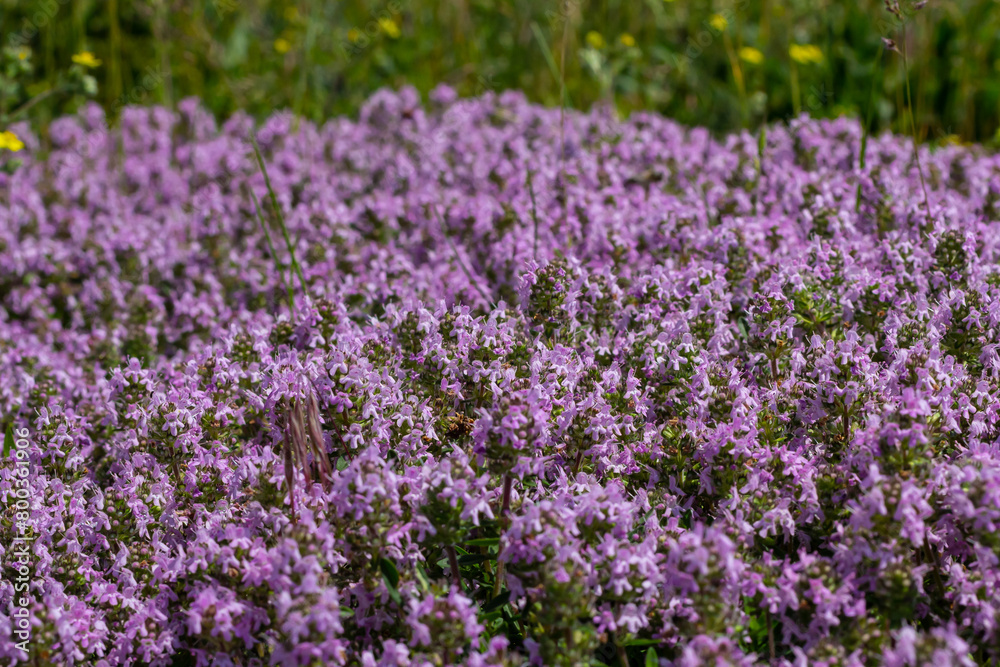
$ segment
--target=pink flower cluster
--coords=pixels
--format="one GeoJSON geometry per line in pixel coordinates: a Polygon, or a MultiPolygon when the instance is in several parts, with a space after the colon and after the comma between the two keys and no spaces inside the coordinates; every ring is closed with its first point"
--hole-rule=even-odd
{"type": "Polygon", "coordinates": [[[979,148],[919,149],[895,135],[869,139],[862,169],[860,127],[852,120],[798,122],[722,139],[641,113],[628,120],[533,107],[517,92],[460,101],[443,87],[423,106],[413,90],[375,94],[356,120],[338,119],[319,127],[279,113],[256,130],[277,208],[247,140],[252,120],[239,114],[220,126],[193,100],[179,109],[128,108],[111,134],[96,106],[53,124],[44,142],[28,133],[22,166],[0,173],[0,412],[12,430],[31,434],[27,467],[10,450],[0,465],[0,658],[28,662],[16,631],[22,597],[30,614],[30,664],[481,666],[612,664],[973,665],[1000,657],[1000,158],[979,148]],[[15,592],[15,540],[26,532],[33,539],[29,590],[15,592]],[[14,516],[24,472],[31,491],[26,515],[14,516]]]}

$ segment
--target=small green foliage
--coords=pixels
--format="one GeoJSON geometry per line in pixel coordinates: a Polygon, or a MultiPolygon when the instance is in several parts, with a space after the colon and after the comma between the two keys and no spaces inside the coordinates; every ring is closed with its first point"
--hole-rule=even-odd
{"type": "Polygon", "coordinates": [[[12,424],[8,424],[5,431],[2,455],[2,459],[7,459],[14,446],[15,442],[12,424]]]}
{"type": "Polygon", "coordinates": [[[570,284],[569,265],[564,259],[556,259],[538,270],[535,284],[531,287],[527,311],[530,320],[541,332],[545,338],[551,339],[559,329],[568,322],[569,316],[562,307],[566,299],[570,284]]]}
{"type": "Polygon", "coordinates": [[[273,327],[269,335],[269,342],[276,347],[283,345],[288,345],[292,340],[294,332],[294,327],[291,322],[284,320],[276,323],[273,327]]]}

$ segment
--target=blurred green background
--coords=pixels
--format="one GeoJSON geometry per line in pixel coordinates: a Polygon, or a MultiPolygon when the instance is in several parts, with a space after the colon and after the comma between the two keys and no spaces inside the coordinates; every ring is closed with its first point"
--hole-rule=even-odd
{"type": "Polygon", "coordinates": [[[8,75],[0,95],[0,118],[36,95],[58,89],[24,113],[42,127],[55,115],[72,111],[85,97],[59,88],[75,53],[90,51],[101,65],[87,68],[98,84],[97,98],[114,116],[123,101],[172,105],[186,96],[198,96],[220,118],[240,108],[260,117],[282,107],[314,120],[355,111],[379,87],[412,84],[424,94],[439,83],[448,83],[464,95],[516,87],[540,103],[585,108],[602,101],[612,102],[623,115],[644,108],[721,132],[788,118],[802,111],[820,117],[851,114],[870,121],[871,130],[909,131],[904,80],[909,74],[917,133],[926,141],[993,141],[1000,125],[1000,5],[996,0],[932,1],[920,10],[909,0],[901,1],[902,21],[887,12],[882,0],[832,1],[733,0],[729,2],[641,0],[0,0],[0,23],[8,75]],[[907,60],[883,46],[884,35],[906,49],[907,60]]]}

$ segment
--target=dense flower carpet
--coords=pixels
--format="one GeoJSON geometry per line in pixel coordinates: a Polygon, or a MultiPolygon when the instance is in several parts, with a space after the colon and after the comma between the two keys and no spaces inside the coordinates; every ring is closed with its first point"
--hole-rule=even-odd
{"type": "Polygon", "coordinates": [[[6,435],[0,481],[0,658],[37,665],[457,665],[986,664],[1000,656],[1000,413],[1000,158],[978,147],[920,148],[901,136],[868,137],[855,120],[804,120],[720,139],[650,114],[619,121],[599,109],[586,114],[531,106],[516,92],[462,101],[441,87],[423,104],[412,90],[377,93],[355,120],[336,119],[320,127],[278,113],[255,130],[263,172],[243,114],[219,124],[190,99],[177,111],[131,107],[111,126],[95,106],[52,124],[44,143],[21,127],[26,147],[0,176],[0,410],[6,435]]]}

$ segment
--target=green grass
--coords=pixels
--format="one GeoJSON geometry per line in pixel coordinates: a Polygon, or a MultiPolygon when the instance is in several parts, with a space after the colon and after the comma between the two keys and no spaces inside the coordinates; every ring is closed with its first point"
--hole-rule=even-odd
{"type": "MultiPolygon", "coordinates": [[[[870,120],[872,132],[888,129],[909,133],[905,83],[911,83],[916,134],[924,141],[992,140],[1000,126],[1000,12],[993,0],[932,2],[918,12],[904,0],[902,24],[885,11],[882,0],[832,1],[734,0],[728,3],[649,0],[407,0],[329,2],[317,0],[0,0],[4,47],[25,36],[35,68],[23,90],[3,93],[0,112],[54,86],[75,52],[90,50],[104,63],[94,73],[100,85],[98,100],[112,110],[124,100],[169,104],[196,95],[220,118],[241,108],[259,117],[283,107],[314,120],[355,111],[376,88],[412,84],[425,93],[442,81],[469,95],[482,89],[484,80],[495,89],[518,88],[538,102],[582,108],[609,98],[622,114],[646,108],[720,133],[793,116],[796,107],[815,116],[853,115],[870,120]],[[788,55],[791,44],[813,44],[823,52],[822,62],[796,65],[788,55]],[[882,35],[901,41],[904,23],[908,58],[906,76],[896,54],[883,50],[882,35]],[[752,63],[736,55],[749,46],[763,53],[762,63],[752,63]],[[712,27],[714,14],[728,19],[724,32],[712,27]],[[142,85],[151,73],[159,77],[154,86],[142,85]]],[[[81,95],[53,95],[30,111],[39,125],[81,103],[81,95]]]]}

